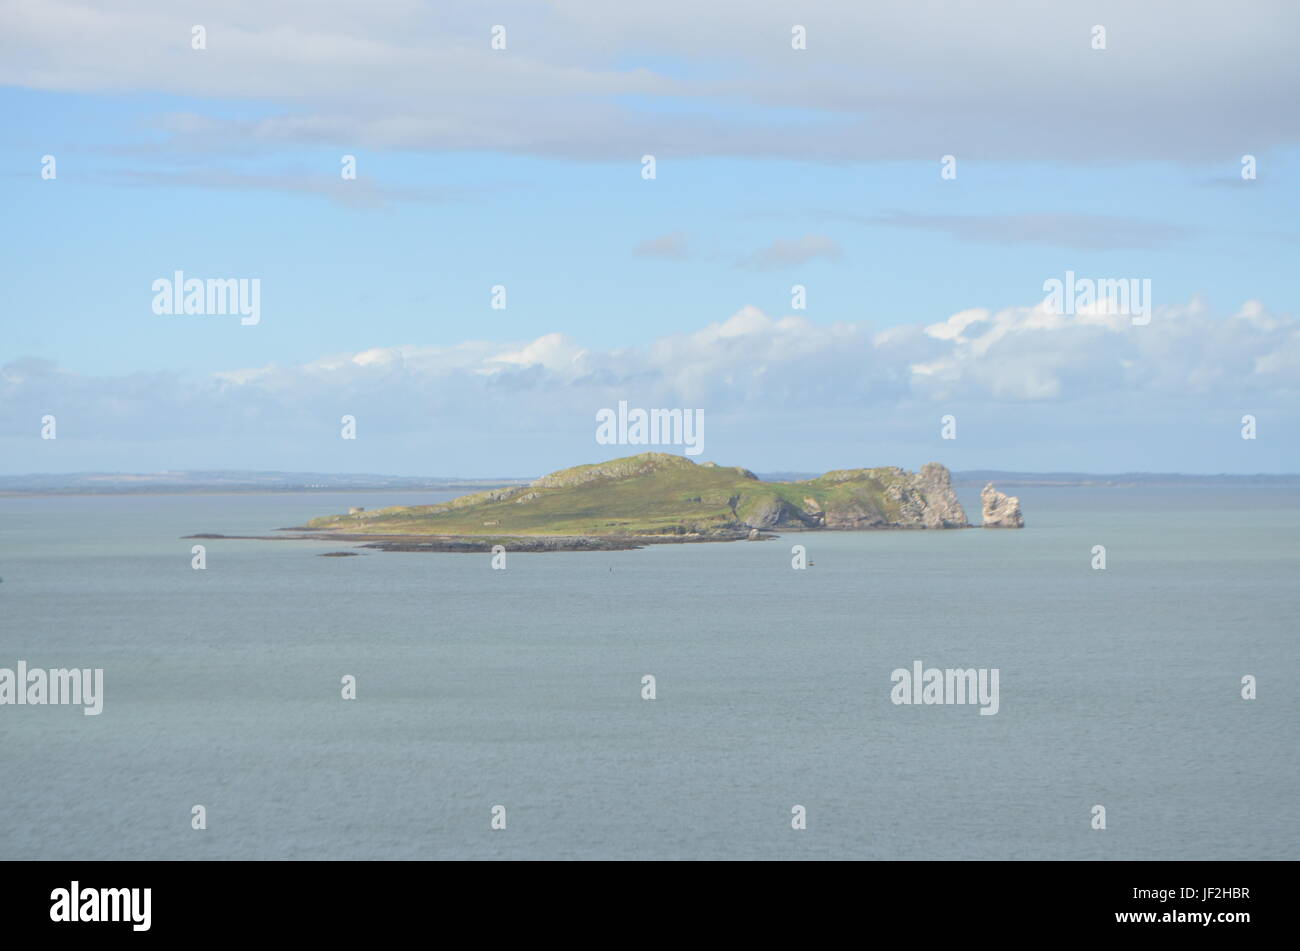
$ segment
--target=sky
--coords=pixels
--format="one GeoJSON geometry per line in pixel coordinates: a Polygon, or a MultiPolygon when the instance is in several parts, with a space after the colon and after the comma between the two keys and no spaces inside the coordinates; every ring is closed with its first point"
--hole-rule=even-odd
{"type": "Polygon", "coordinates": [[[663,446],[598,444],[595,414],[606,407],[702,409],[705,459],[767,471],[920,464],[1027,471],[1300,472],[1300,330],[1295,259],[1300,248],[1299,8],[1292,3],[942,3],[584,2],[471,3],[127,0],[0,2],[0,175],[5,302],[0,321],[0,473],[257,468],[469,477],[524,476],[663,446]],[[154,313],[154,280],[185,276],[259,280],[261,319],[154,313]],[[1077,277],[1150,281],[1149,322],[1099,303],[1062,314],[1045,305],[1045,281],[1077,277]],[[342,438],[342,417],[355,417],[355,439],[342,438]]]}

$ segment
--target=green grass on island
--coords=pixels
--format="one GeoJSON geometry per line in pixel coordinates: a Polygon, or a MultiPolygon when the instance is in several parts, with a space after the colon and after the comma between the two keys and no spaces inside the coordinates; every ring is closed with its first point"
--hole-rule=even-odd
{"type": "Polygon", "coordinates": [[[734,537],[759,529],[787,530],[967,527],[966,517],[953,494],[947,468],[932,462],[916,474],[894,467],[839,470],[798,482],[763,482],[746,469],[696,463],[682,456],[654,452],[557,471],[528,485],[474,493],[438,505],[399,506],[320,517],[308,523],[312,529],[379,535],[493,536],[663,536],[734,537]]]}

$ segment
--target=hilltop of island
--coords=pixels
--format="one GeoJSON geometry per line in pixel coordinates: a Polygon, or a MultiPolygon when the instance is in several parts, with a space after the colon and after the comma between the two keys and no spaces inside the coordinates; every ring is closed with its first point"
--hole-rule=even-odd
{"type": "MultiPolygon", "coordinates": [[[[529,483],[474,493],[441,504],[363,509],[313,519],[305,529],[351,540],[379,537],[372,546],[392,550],[483,550],[498,543],[514,550],[543,550],[638,547],[643,544],[759,538],[768,531],[787,531],[967,528],[971,526],[953,490],[949,470],[938,463],[925,464],[917,474],[895,467],[838,470],[800,481],[763,481],[747,469],[695,462],[683,456],[654,452],[561,470],[529,483]]],[[[985,492],[986,527],[1021,527],[1018,501],[989,488],[985,492]]]]}

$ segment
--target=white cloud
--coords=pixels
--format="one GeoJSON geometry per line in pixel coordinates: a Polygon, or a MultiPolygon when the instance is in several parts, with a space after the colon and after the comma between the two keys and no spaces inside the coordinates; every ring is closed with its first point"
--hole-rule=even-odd
{"type": "Polygon", "coordinates": [[[639,256],[675,260],[684,260],[690,257],[691,253],[688,244],[688,235],[684,232],[678,231],[642,241],[634,249],[633,253],[639,256]]]}
{"type": "Polygon", "coordinates": [[[792,240],[778,239],[771,244],[743,258],[738,262],[741,267],[762,271],[767,271],[800,266],[817,259],[838,260],[843,254],[841,247],[830,237],[818,234],[806,234],[800,238],[792,240]]]}
{"type": "Polygon", "coordinates": [[[226,111],[167,122],[178,148],[197,138],[206,150],[305,143],[430,150],[491,149],[542,155],[625,160],[642,154],[800,157],[823,161],[938,158],[947,153],[1002,159],[1215,161],[1300,140],[1300,77],[1293,64],[1300,9],[1285,0],[1263,0],[1237,16],[1211,0],[1097,0],[1082,16],[1074,5],[997,2],[963,5],[924,0],[871,3],[818,0],[799,6],[798,20],[808,28],[808,50],[790,49],[791,11],[784,5],[734,1],[660,0],[651,6],[571,0],[452,5],[380,0],[363,3],[238,0],[199,6],[167,0],[0,0],[0,83],[46,90],[170,95],[258,104],[259,118],[234,118],[226,111]],[[489,50],[489,27],[496,22],[508,27],[509,49],[489,50]],[[197,20],[207,28],[207,50],[190,49],[190,28],[197,20]],[[1090,49],[1092,23],[1107,25],[1108,50],[1090,49]],[[645,108],[646,98],[687,106],[687,111],[645,108]]]}
{"type": "Polygon", "coordinates": [[[223,430],[231,420],[251,413],[272,427],[329,426],[333,406],[365,406],[375,426],[400,431],[452,412],[458,423],[484,432],[526,424],[543,432],[582,424],[597,407],[625,398],[659,406],[687,405],[752,418],[793,413],[850,414],[882,411],[901,404],[1053,402],[1086,407],[1093,397],[1119,395],[1131,400],[1250,399],[1279,401],[1293,398],[1300,387],[1300,322],[1251,300],[1230,316],[1213,316],[1198,299],[1181,306],[1157,309],[1149,325],[1136,326],[1120,315],[1059,316],[1038,305],[997,310],[969,309],[936,323],[872,333],[864,324],[817,324],[802,316],[772,317],[751,306],[692,333],[669,335],[641,348],[595,350],[556,332],[522,343],[470,341],[451,347],[404,346],[366,349],[297,365],[231,369],[202,380],[154,374],[102,379],[73,374],[41,360],[16,361],[0,368],[6,427],[59,406],[123,435],[164,431],[169,424],[186,433],[223,430]],[[165,420],[154,417],[158,405],[185,407],[165,420]]]}
{"type": "Polygon", "coordinates": [[[1181,306],[1158,308],[1145,327],[1110,313],[1063,317],[1035,306],[964,310],[942,321],[875,331],[866,324],[820,324],[801,316],[772,317],[751,306],[695,331],[664,336],[640,348],[596,349],[554,332],[520,342],[468,341],[447,348],[416,345],[362,349],[297,365],[238,368],[201,378],[164,373],[98,379],[27,358],[0,367],[0,468],[9,472],[210,468],[305,469],[479,475],[529,475],[602,456],[593,439],[595,411],[624,399],[635,406],[704,408],[709,422],[709,457],[750,465],[820,469],[869,464],[918,464],[936,458],[955,467],[1093,471],[1297,471],[1300,392],[1300,320],[1251,301],[1224,317],[1195,299],[1181,306]],[[1237,437],[1240,417],[1249,412],[1262,420],[1259,447],[1237,437]],[[939,417],[951,412],[962,420],[961,440],[938,443],[939,417]],[[49,412],[59,417],[58,443],[39,441],[35,422],[49,412]],[[356,415],[362,435],[355,444],[337,438],[341,415],[356,415]]]}

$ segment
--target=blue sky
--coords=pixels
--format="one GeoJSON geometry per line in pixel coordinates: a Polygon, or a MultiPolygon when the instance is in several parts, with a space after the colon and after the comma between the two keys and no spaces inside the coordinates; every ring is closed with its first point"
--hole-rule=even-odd
{"type": "Polygon", "coordinates": [[[701,406],[709,419],[705,458],[767,470],[886,464],[1049,470],[1297,471],[1299,136],[1294,11],[1268,3],[1232,22],[1196,4],[1064,4],[1052,13],[992,4],[982,17],[913,5],[810,4],[808,49],[790,49],[790,14],[783,6],[663,4],[635,16],[580,2],[445,9],[405,2],[331,5],[267,4],[51,3],[36,11],[4,0],[0,79],[7,299],[0,353],[0,472],[262,467],[459,475],[524,474],[637,450],[594,444],[594,411],[622,398],[641,406],[701,406]],[[1143,328],[1118,320],[1042,322],[1043,282],[1069,271],[1096,278],[1149,278],[1156,318],[1143,328]],[[180,268],[189,276],[260,278],[262,322],[153,314],[151,282],[180,268]],[[359,416],[359,440],[340,444],[339,415],[359,416]],[[984,315],[954,336],[937,327],[971,310],[984,315]],[[958,439],[937,441],[940,415],[958,417],[958,439]],[[59,417],[59,440],[38,440],[44,413],[59,417]],[[1239,438],[1244,413],[1260,419],[1258,440],[1239,438]],[[509,48],[490,50],[488,32],[505,23],[509,48]],[[357,156],[357,181],[339,177],[341,155],[357,156]],[[1107,23],[1107,49],[1090,48],[1092,24],[1107,23]],[[206,24],[207,49],[189,47],[192,23],[206,24]],[[807,286],[807,310],[791,308],[791,285],[807,286]],[[1258,179],[1242,181],[1242,155],[1256,156],[1258,179]],[[488,306],[495,284],[507,286],[507,309],[488,306]],[[939,176],[943,155],[958,159],[954,181],[939,176]],[[644,153],[656,155],[656,179],[641,178],[644,153]],[[57,179],[40,177],[45,154],[56,156],[57,179]]]}

